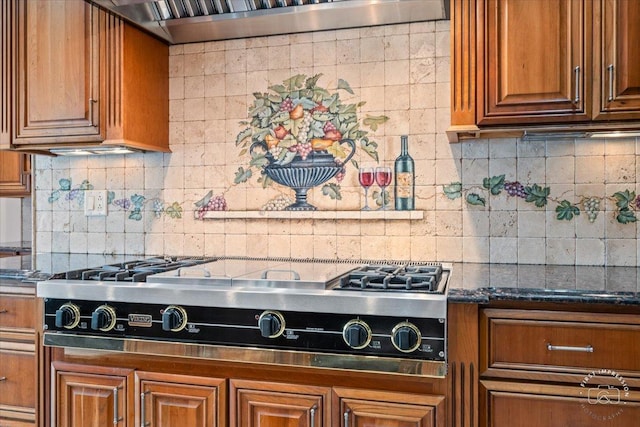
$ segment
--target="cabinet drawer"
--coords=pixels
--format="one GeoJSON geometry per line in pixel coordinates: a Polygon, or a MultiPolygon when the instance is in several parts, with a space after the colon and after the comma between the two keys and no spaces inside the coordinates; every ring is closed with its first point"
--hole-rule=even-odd
{"type": "Polygon", "coordinates": [[[36,311],[36,300],[33,296],[29,296],[12,294],[0,294],[0,329],[34,329],[35,325],[36,311]]]}
{"type": "Polygon", "coordinates": [[[537,311],[503,310],[483,310],[482,325],[488,344],[482,362],[483,369],[513,369],[538,370],[556,372],[581,372],[599,369],[608,369],[625,372],[640,371],[640,316],[537,311]]]}
{"type": "Polygon", "coordinates": [[[598,401],[598,392],[603,393],[601,389],[591,388],[586,390],[578,387],[536,385],[521,383],[483,382],[481,390],[484,391],[482,399],[486,400],[486,412],[482,417],[488,427],[571,427],[575,426],[586,427],[637,427],[640,416],[640,405],[637,392],[625,392],[619,385],[607,390],[609,399],[605,404],[605,400],[598,401]]]}
{"type": "MultiPolygon", "coordinates": [[[[0,407],[5,406],[27,408],[34,408],[36,396],[36,369],[35,356],[33,353],[7,350],[0,350],[0,407]]],[[[4,344],[0,343],[0,347],[4,344]]]]}

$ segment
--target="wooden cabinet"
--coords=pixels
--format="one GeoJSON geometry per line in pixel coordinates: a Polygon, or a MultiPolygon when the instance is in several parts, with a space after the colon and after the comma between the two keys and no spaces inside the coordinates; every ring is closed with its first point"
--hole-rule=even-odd
{"type": "Polygon", "coordinates": [[[0,151],[0,197],[24,197],[29,195],[31,190],[31,160],[30,155],[26,154],[8,151],[0,151]]]}
{"type": "Polygon", "coordinates": [[[196,427],[226,426],[226,389],[225,380],[181,375],[145,372],[136,372],[135,396],[136,416],[135,425],[177,427],[185,426],[196,427]]]}
{"type": "Polygon", "coordinates": [[[444,417],[445,405],[445,400],[444,396],[420,394],[413,394],[351,389],[334,388],[333,402],[334,412],[332,426],[377,427],[442,427],[446,426],[444,417]]]}
{"type": "Polygon", "coordinates": [[[484,309],[480,317],[481,347],[480,361],[481,369],[480,401],[481,405],[481,427],[563,427],[575,425],[591,427],[602,426],[635,427],[640,415],[640,320],[637,315],[621,314],[504,309],[484,309]]]}
{"type": "Polygon", "coordinates": [[[231,396],[230,425],[241,427],[293,426],[326,427],[334,426],[357,427],[445,427],[445,397],[436,395],[404,393],[335,387],[331,388],[302,385],[253,381],[231,380],[231,396]]]}
{"type": "Polygon", "coordinates": [[[640,49],[640,29],[634,24],[640,17],[640,5],[634,0],[547,0],[531,1],[509,0],[453,0],[452,5],[452,121],[448,133],[450,140],[488,136],[522,136],[525,130],[536,132],[591,131],[637,129],[640,116],[640,71],[635,67],[640,49]]]}
{"type": "Polygon", "coordinates": [[[22,150],[38,151],[67,147],[73,148],[116,145],[156,151],[168,151],[168,48],[165,44],[125,23],[121,20],[82,0],[66,0],[26,1],[11,0],[2,4],[0,19],[11,29],[3,32],[1,43],[3,51],[2,74],[2,103],[12,107],[2,122],[3,145],[22,150]]]}
{"type": "Polygon", "coordinates": [[[55,403],[56,412],[55,425],[61,427],[101,427],[109,425],[124,426],[133,425],[131,418],[130,405],[128,401],[128,373],[118,369],[106,368],[90,370],[85,368],[79,370],[75,368],[66,371],[69,367],[54,367],[55,383],[57,401],[55,403]]]}
{"type": "Polygon", "coordinates": [[[594,22],[594,85],[594,119],[599,120],[632,119],[640,119],[640,67],[638,67],[638,58],[640,58],[640,28],[637,24],[640,20],[640,2],[633,0],[606,0],[595,3],[593,16],[594,22]]]}
{"type": "Polygon", "coordinates": [[[633,391],[626,393],[622,390],[614,388],[599,392],[609,394],[612,403],[597,403],[598,388],[586,390],[578,385],[570,386],[539,385],[526,382],[511,383],[507,382],[483,381],[481,390],[483,401],[487,404],[486,417],[481,425],[495,427],[565,427],[569,426],[592,427],[636,427],[640,418],[640,393],[633,391]],[[618,391],[626,400],[618,400],[618,391]],[[589,394],[589,390],[596,391],[589,394]]]}
{"type": "Polygon", "coordinates": [[[19,286],[13,287],[0,284],[0,426],[33,426],[37,423],[38,392],[38,363],[37,336],[34,328],[36,308],[35,291],[32,287],[19,286]]]}
{"type": "Polygon", "coordinates": [[[585,54],[585,42],[587,38],[585,22],[590,12],[584,0],[542,0],[534,1],[508,0],[486,0],[484,11],[484,48],[479,54],[480,69],[477,88],[479,99],[484,101],[478,104],[478,125],[495,124],[515,124],[541,121],[577,121],[589,119],[587,113],[589,96],[584,92],[590,88],[584,83],[584,75],[588,70],[585,54]]]}
{"type": "Polygon", "coordinates": [[[52,388],[54,415],[52,425],[59,427],[82,427],[116,425],[121,427],[146,425],[151,426],[174,427],[192,426],[213,427],[226,425],[226,381],[221,379],[138,371],[131,369],[72,364],[54,361],[52,365],[54,381],[52,388]]]}
{"type": "Polygon", "coordinates": [[[329,425],[330,413],[330,388],[291,384],[254,381],[230,380],[230,387],[231,398],[230,405],[230,425],[240,427],[274,427],[278,426],[317,427],[329,425]]]}

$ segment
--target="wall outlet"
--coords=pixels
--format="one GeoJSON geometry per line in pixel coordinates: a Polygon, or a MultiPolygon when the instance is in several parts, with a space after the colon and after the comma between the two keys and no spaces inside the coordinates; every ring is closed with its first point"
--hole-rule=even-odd
{"type": "Polygon", "coordinates": [[[85,216],[107,216],[107,190],[86,190],[84,193],[85,198],[84,203],[84,208],[85,216]]]}

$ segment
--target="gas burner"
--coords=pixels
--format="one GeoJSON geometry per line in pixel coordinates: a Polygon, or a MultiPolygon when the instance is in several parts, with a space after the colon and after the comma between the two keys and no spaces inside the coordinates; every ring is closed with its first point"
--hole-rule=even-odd
{"type": "Polygon", "coordinates": [[[367,265],[355,270],[341,278],[339,287],[336,289],[357,291],[402,292],[438,292],[439,285],[442,275],[442,265],[388,265],[367,265]]]}
{"type": "Polygon", "coordinates": [[[69,271],[64,274],[64,279],[76,280],[113,281],[120,282],[124,281],[133,282],[145,282],[147,277],[150,275],[175,270],[181,268],[193,266],[204,263],[214,261],[216,258],[180,257],[157,257],[145,259],[126,261],[121,263],[105,265],[96,268],[92,268],[69,271]]]}

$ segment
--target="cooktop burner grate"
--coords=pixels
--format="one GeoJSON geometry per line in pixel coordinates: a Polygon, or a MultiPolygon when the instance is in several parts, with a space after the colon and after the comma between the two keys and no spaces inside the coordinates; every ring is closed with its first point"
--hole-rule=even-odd
{"type": "Polygon", "coordinates": [[[433,293],[439,291],[439,285],[442,275],[442,265],[394,265],[386,264],[384,265],[368,265],[360,268],[341,278],[338,289],[356,291],[376,291],[415,292],[429,292],[433,293]]]}
{"type": "Polygon", "coordinates": [[[199,257],[156,257],[105,265],[98,267],[89,268],[69,271],[65,273],[63,278],[70,280],[118,281],[141,282],[145,282],[148,275],[165,272],[209,262],[215,261],[215,258],[199,257]]]}

